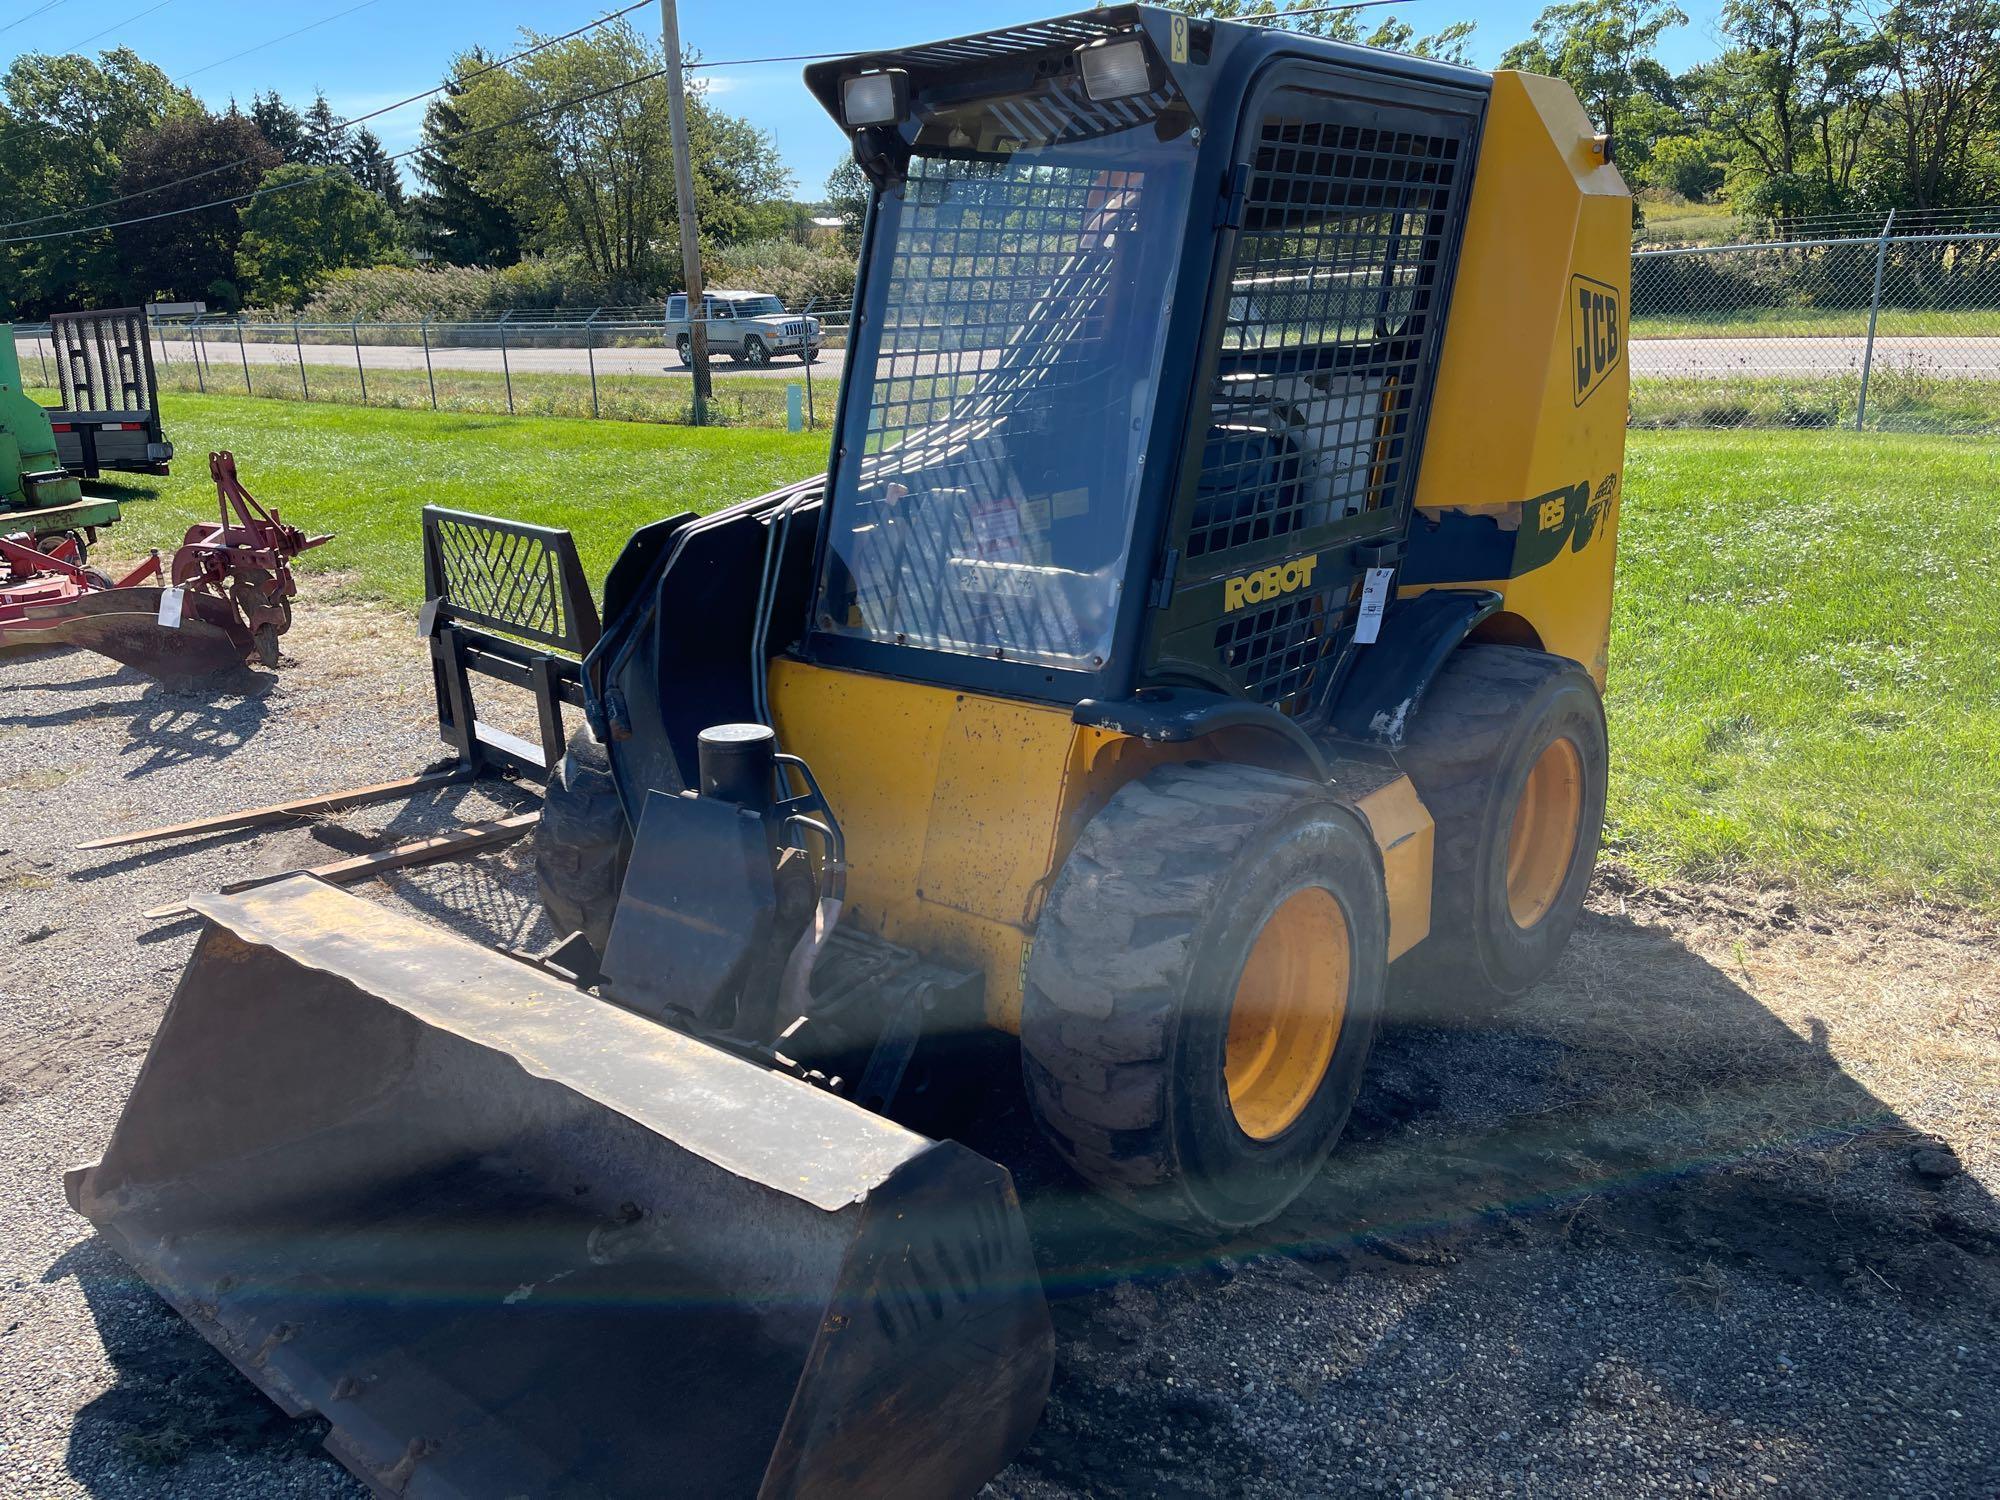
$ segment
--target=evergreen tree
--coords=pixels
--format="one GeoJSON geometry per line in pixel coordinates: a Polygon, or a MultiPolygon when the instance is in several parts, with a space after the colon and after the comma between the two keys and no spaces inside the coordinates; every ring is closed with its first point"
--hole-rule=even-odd
{"type": "Polygon", "coordinates": [[[306,165],[328,167],[345,165],[350,151],[349,132],[343,121],[333,113],[323,93],[316,93],[313,105],[303,114],[304,139],[301,160],[306,165]]]}
{"type": "Polygon", "coordinates": [[[406,199],[397,168],[378,137],[365,126],[350,131],[350,144],[344,164],[361,185],[381,197],[390,209],[400,217],[406,210],[406,199]]]}
{"type": "Polygon", "coordinates": [[[522,254],[521,228],[507,207],[475,185],[474,164],[484,138],[470,138],[460,104],[468,76],[488,69],[491,61],[477,48],[456,59],[444,92],[428,105],[422,127],[421,148],[413,160],[416,175],[427,189],[416,197],[412,210],[417,244],[438,260],[460,265],[503,266],[516,263],[522,254]]]}
{"type": "Polygon", "coordinates": [[[306,161],[306,139],[304,122],[299,114],[275,91],[253,94],[250,118],[264,138],[288,164],[306,161]]]}

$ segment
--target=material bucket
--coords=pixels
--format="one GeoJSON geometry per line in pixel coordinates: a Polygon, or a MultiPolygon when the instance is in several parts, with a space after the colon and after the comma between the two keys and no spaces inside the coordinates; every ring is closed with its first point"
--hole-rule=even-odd
{"type": "Polygon", "coordinates": [[[503,956],[301,876],[237,896],[196,900],[207,922],[101,1163],[67,1174],[68,1199],[153,1286],[288,1414],[321,1413],[330,1450],[379,1494],[426,1496],[943,1496],[969,1493],[1004,1464],[1039,1419],[1053,1363],[1049,1320],[1007,1172],[960,1145],[930,1141],[834,1096],[573,990],[503,956]]]}

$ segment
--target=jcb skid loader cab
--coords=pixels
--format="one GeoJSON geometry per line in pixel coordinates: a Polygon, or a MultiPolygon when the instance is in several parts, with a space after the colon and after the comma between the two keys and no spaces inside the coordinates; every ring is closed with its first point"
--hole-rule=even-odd
{"type": "Polygon", "coordinates": [[[1626,190],[1568,88],[1130,5],[807,70],[873,184],[849,370],[827,475],[711,516],[663,519],[635,535],[605,583],[602,635],[581,666],[587,720],[548,789],[536,860],[555,927],[577,934],[531,969],[301,880],[220,899],[103,1163],[71,1175],[72,1201],[268,1393],[331,1421],[333,1448],[383,1494],[953,1494],[973,1490],[1033,1427],[1051,1368],[1050,1334],[1010,1182],[998,1166],[919,1134],[978,1104],[976,1054],[1014,1040],[1035,1118],[1080,1176],[1137,1213],[1200,1232],[1265,1221],[1306,1185],[1342,1130],[1391,981],[1463,1011],[1518,993],[1549,968],[1570,932],[1593,864],[1604,802],[1603,679],[1625,412],[1626,190]]]}

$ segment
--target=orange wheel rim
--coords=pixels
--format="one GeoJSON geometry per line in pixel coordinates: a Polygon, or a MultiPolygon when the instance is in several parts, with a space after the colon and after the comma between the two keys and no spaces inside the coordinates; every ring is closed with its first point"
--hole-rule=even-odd
{"type": "Polygon", "coordinates": [[[1507,895],[1512,920],[1523,930],[1538,923],[1555,903],[1570,873],[1582,819],[1583,785],[1581,758],[1574,742],[1561,737],[1547,746],[1528,773],[1511,825],[1507,854],[1507,895]]]}
{"type": "Polygon", "coordinates": [[[1246,961],[1233,998],[1226,1041],[1224,1067],[1230,1104],[1240,1128],[1253,1139],[1270,1140],[1283,1133],[1300,1117],[1317,1092],[1331,1062],[1347,1005],[1351,963],[1348,922],[1339,901],[1328,891],[1313,886],[1293,893],[1266,920],[1246,961]]]}

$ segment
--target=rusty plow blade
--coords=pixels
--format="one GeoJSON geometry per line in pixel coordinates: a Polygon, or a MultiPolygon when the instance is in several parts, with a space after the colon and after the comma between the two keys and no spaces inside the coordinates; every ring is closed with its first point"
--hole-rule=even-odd
{"type": "Polygon", "coordinates": [[[212,675],[238,666],[255,652],[254,642],[227,601],[193,590],[184,591],[180,625],[169,628],[158,623],[162,591],[159,587],[125,587],[91,591],[58,603],[30,606],[4,636],[8,644],[67,645],[88,649],[165,681],[172,682],[212,675]]]}
{"type": "Polygon", "coordinates": [[[958,1144],[933,1142],[822,1091],[562,985],[527,966],[301,876],[241,895],[201,898],[205,927],[101,1163],[67,1174],[69,1200],[152,1285],[287,1413],[324,1416],[329,1449],[379,1494],[418,1497],[700,1495],[968,1495],[1002,1465],[1039,1419],[1052,1364],[1049,1322],[1011,1182],[1004,1170],[958,1144]]]}

